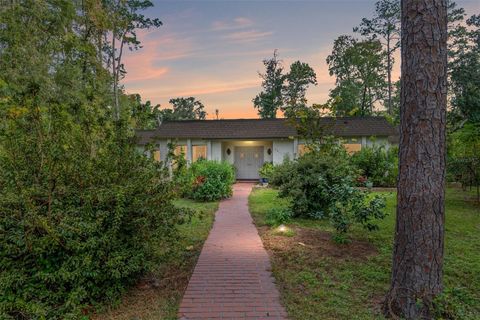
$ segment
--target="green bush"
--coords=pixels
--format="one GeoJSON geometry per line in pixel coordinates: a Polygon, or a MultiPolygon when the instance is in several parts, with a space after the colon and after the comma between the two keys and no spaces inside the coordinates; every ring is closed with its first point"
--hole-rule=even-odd
{"type": "Polygon", "coordinates": [[[267,213],[265,217],[265,223],[270,226],[278,226],[282,224],[288,223],[291,219],[292,217],[292,213],[290,209],[288,208],[281,208],[275,207],[270,209],[267,213]]]}
{"type": "Polygon", "coordinates": [[[365,183],[371,182],[373,186],[380,187],[395,187],[398,174],[398,148],[391,148],[387,151],[384,146],[373,145],[361,149],[359,152],[354,153],[351,157],[351,161],[354,167],[361,171],[360,176],[357,181],[360,186],[365,186],[365,183]]]}
{"type": "Polygon", "coordinates": [[[53,135],[43,132],[44,145],[31,144],[31,136],[21,134],[18,130],[13,145],[9,136],[1,138],[0,151],[0,276],[0,313],[14,319],[56,319],[75,318],[90,306],[115,301],[126,287],[134,283],[138,276],[155,266],[170,249],[177,238],[176,226],[187,216],[174,207],[171,201],[175,195],[170,182],[165,179],[163,169],[156,163],[136,153],[133,147],[122,143],[100,144],[95,156],[91,156],[79,138],[80,131],[63,129],[63,133],[57,132],[53,135]],[[42,161],[30,162],[32,155],[42,157],[42,161]]]}
{"type": "Polygon", "coordinates": [[[269,184],[275,187],[278,187],[286,183],[290,178],[290,177],[293,173],[295,162],[289,159],[290,158],[285,158],[283,162],[280,164],[274,166],[272,171],[270,175],[269,184]]]}
{"type": "Polygon", "coordinates": [[[368,198],[368,193],[354,187],[354,178],[359,173],[351,166],[348,156],[343,148],[335,145],[334,145],[307,153],[296,161],[286,162],[279,167],[282,177],[277,171],[274,175],[276,183],[280,182],[279,187],[280,191],[279,196],[291,199],[291,210],[296,217],[301,217],[319,219],[329,219],[339,234],[345,234],[353,224],[359,224],[369,230],[376,229],[376,224],[372,221],[385,217],[383,210],[385,205],[384,200],[379,197],[368,198]]]}
{"type": "Polygon", "coordinates": [[[270,162],[265,162],[260,169],[259,172],[260,177],[268,180],[269,181],[271,180],[272,176],[273,173],[275,169],[274,165],[270,162]]]}
{"type": "Polygon", "coordinates": [[[199,160],[191,165],[189,170],[193,179],[191,190],[188,194],[189,197],[195,200],[204,201],[212,201],[230,197],[232,194],[232,186],[235,181],[235,170],[233,166],[226,162],[221,162],[206,160],[199,160]]]}

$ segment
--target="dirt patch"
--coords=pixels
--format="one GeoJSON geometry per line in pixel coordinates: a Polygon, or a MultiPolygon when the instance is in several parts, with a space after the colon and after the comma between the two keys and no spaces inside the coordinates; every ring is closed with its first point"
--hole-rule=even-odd
{"type": "Polygon", "coordinates": [[[364,260],[378,252],[372,244],[364,241],[354,240],[346,244],[338,244],[332,241],[330,233],[321,230],[296,227],[291,227],[295,232],[294,237],[288,237],[275,235],[270,232],[268,227],[258,227],[260,235],[267,250],[278,253],[283,252],[290,252],[298,250],[307,251],[312,254],[312,258],[317,258],[322,256],[346,260],[364,260]]]}

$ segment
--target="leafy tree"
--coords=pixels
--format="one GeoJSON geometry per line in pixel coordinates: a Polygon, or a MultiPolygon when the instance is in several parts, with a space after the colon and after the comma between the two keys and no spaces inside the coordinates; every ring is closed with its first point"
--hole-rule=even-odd
{"type": "Polygon", "coordinates": [[[327,57],[327,62],[329,65],[329,74],[336,76],[336,87],[330,92],[331,102],[331,112],[337,116],[356,115],[365,116],[373,113],[375,103],[383,99],[384,97],[386,67],[384,62],[385,56],[383,53],[381,43],[377,40],[364,40],[360,41],[350,36],[343,35],[335,40],[332,54],[327,57]]]}
{"type": "Polygon", "coordinates": [[[295,61],[290,67],[289,73],[285,76],[286,84],[282,91],[284,102],[282,109],[286,117],[296,117],[298,111],[307,107],[306,91],[310,85],[317,85],[316,74],[312,67],[310,67],[307,63],[303,63],[299,61],[295,61]]]}
{"type": "Polygon", "coordinates": [[[434,319],[434,298],[442,292],[444,240],[445,204],[445,132],[447,97],[447,5],[446,0],[422,0],[420,1],[402,1],[402,85],[400,121],[399,172],[398,184],[396,225],[393,258],[391,285],[384,304],[385,315],[392,317],[410,319],[434,319]]]}
{"type": "Polygon", "coordinates": [[[159,125],[161,118],[162,112],[160,108],[160,104],[153,106],[150,101],[142,102],[140,94],[133,94],[129,96],[129,103],[131,111],[131,116],[134,121],[133,126],[140,129],[153,129],[159,125]]]}
{"type": "Polygon", "coordinates": [[[104,39],[103,46],[103,50],[106,54],[107,65],[111,70],[113,77],[113,89],[115,112],[117,120],[120,118],[119,86],[119,82],[124,76],[126,72],[122,59],[125,48],[132,50],[137,50],[141,48],[141,44],[137,36],[138,30],[145,29],[149,29],[153,27],[160,27],[163,23],[157,18],[148,18],[140,12],[153,6],[152,2],[148,0],[106,0],[104,1],[91,1],[95,4],[94,8],[103,11],[103,22],[108,30],[103,30],[102,35],[104,39]]]}
{"type": "Polygon", "coordinates": [[[450,38],[449,55],[449,74],[451,98],[451,109],[449,113],[449,118],[453,131],[459,129],[466,123],[480,123],[480,15],[473,15],[466,21],[466,25],[460,25],[453,29],[449,34],[450,38]]]}
{"type": "MultiPolygon", "coordinates": [[[[111,33],[101,16],[109,9],[104,1],[27,0],[10,2],[0,10],[0,199],[0,311],[2,319],[76,319],[84,317],[95,306],[113,301],[143,273],[158,265],[167,255],[178,238],[177,225],[188,216],[174,207],[172,199],[176,197],[161,165],[135,151],[130,114],[125,107],[119,116],[112,107],[114,99],[112,92],[114,77],[100,57],[103,49],[97,36],[111,33]]],[[[129,103],[129,99],[120,93],[119,102],[129,103]]]]}
{"type": "Polygon", "coordinates": [[[448,172],[455,182],[456,181],[461,182],[464,188],[468,186],[476,188],[477,196],[477,201],[480,202],[480,124],[466,124],[466,125],[449,136],[448,161],[448,172]]]}
{"type": "Polygon", "coordinates": [[[259,76],[263,79],[262,83],[263,91],[256,96],[253,100],[254,108],[258,109],[258,113],[261,118],[275,118],[278,110],[282,107],[283,103],[282,89],[285,81],[285,76],[283,73],[283,68],[282,61],[278,59],[278,55],[277,50],[275,50],[272,58],[263,60],[266,70],[265,74],[259,73],[259,76]]]}
{"type": "Polygon", "coordinates": [[[169,102],[174,107],[171,109],[164,109],[160,111],[162,120],[205,120],[207,114],[204,110],[205,107],[201,101],[197,100],[193,97],[185,98],[182,97],[178,98],[170,99],[169,102]]]}
{"type": "Polygon", "coordinates": [[[354,31],[359,32],[361,35],[366,36],[370,39],[376,39],[380,40],[383,47],[385,48],[386,62],[387,86],[388,94],[386,103],[389,114],[392,114],[394,108],[393,101],[393,85],[391,75],[394,62],[393,55],[400,45],[400,0],[381,0],[376,2],[375,7],[375,13],[372,19],[363,18],[359,27],[354,28],[354,31]]]}

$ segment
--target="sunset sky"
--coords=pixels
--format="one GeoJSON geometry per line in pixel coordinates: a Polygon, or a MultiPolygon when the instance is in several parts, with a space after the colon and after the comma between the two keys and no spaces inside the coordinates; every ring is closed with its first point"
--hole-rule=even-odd
{"type": "MultiPolygon", "coordinates": [[[[298,60],[309,63],[317,72],[318,86],[310,88],[307,96],[310,103],[323,103],[327,101],[329,90],[334,86],[334,78],[330,77],[325,59],[331,51],[334,39],[343,34],[352,34],[352,28],[360,23],[361,17],[371,17],[374,7],[375,0],[338,1],[309,0],[276,1],[272,0],[212,1],[153,0],[155,7],[146,11],[147,16],[160,18],[165,25],[157,29],[139,33],[144,48],[136,52],[129,52],[124,60],[128,73],[123,82],[127,93],[140,93],[144,100],[150,100],[155,104],[160,103],[162,108],[171,107],[168,103],[169,98],[193,96],[201,100],[205,105],[211,119],[215,109],[220,109],[220,118],[256,118],[257,114],[251,101],[261,89],[261,80],[258,75],[259,71],[263,72],[262,60],[271,57],[275,48],[278,52],[287,70],[291,62],[298,60]]],[[[480,0],[464,0],[455,2],[466,9],[468,15],[480,12],[480,0]]],[[[397,58],[394,74],[395,80],[399,75],[399,59],[397,58]]]]}

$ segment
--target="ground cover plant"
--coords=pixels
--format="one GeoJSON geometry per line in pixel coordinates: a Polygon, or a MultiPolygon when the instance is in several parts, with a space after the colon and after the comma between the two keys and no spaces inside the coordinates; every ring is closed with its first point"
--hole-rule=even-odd
{"type": "Polygon", "coordinates": [[[135,287],[125,293],[117,305],[112,306],[94,315],[92,320],[124,320],[139,319],[146,320],[167,319],[172,320],[177,319],[178,308],[197,260],[199,256],[204,242],[213,224],[215,211],[218,207],[218,202],[198,202],[188,199],[178,199],[173,202],[177,207],[191,209],[196,212],[189,221],[179,227],[179,240],[172,249],[173,254],[166,259],[138,282],[135,287]]]}
{"type": "MultiPolygon", "coordinates": [[[[290,200],[278,197],[278,190],[263,188],[254,190],[249,199],[250,209],[265,246],[271,255],[273,272],[282,295],[283,302],[291,319],[316,319],[320,317],[324,319],[383,319],[381,312],[381,304],[383,297],[389,286],[395,217],[396,194],[392,192],[381,193],[387,200],[387,217],[379,222],[379,231],[365,232],[360,226],[353,226],[350,235],[350,242],[346,244],[338,244],[330,240],[334,230],[328,222],[297,217],[292,219],[285,225],[296,235],[287,238],[277,231],[277,227],[270,228],[265,224],[268,213],[272,210],[279,210],[290,207],[290,200]]],[[[439,313],[435,318],[442,319],[478,319],[480,315],[480,276],[477,271],[480,267],[480,208],[476,202],[473,192],[467,193],[459,189],[448,189],[446,199],[445,292],[437,302],[439,313]]]]}

